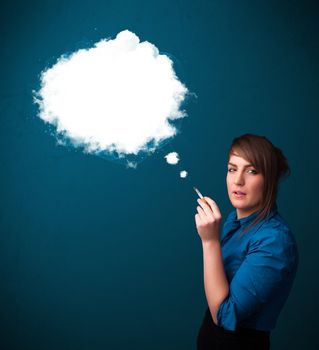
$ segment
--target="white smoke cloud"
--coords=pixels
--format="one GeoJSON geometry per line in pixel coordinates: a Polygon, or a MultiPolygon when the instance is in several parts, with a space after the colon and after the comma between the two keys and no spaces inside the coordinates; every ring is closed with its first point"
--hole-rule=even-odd
{"type": "MultiPolygon", "coordinates": [[[[95,44],[93,48],[79,50],[67,57],[63,56],[50,68],[41,73],[41,89],[35,93],[34,98],[39,107],[39,117],[45,121],[55,126],[58,135],[63,136],[63,141],[68,140],[75,146],[82,147],[85,152],[99,154],[103,153],[116,155],[120,159],[131,155],[136,156],[141,152],[150,153],[155,151],[162,142],[174,136],[177,132],[176,128],[170,122],[185,117],[187,112],[179,109],[188,92],[186,86],[179,81],[173,69],[173,63],[168,56],[160,53],[156,46],[147,41],[141,42],[135,34],[127,30],[117,33],[116,39],[103,39],[95,44]]],[[[136,167],[135,161],[127,160],[127,166],[136,167]]]]}
{"type": "Polygon", "coordinates": [[[180,172],[180,177],[182,178],[186,178],[188,174],[188,172],[184,170],[180,172]]]}
{"type": "MultiPolygon", "coordinates": [[[[179,154],[176,152],[170,152],[164,157],[166,160],[168,164],[175,165],[179,163],[180,159],[179,154]]],[[[182,170],[181,172],[180,170],[180,177],[182,178],[186,178],[188,176],[188,172],[186,170],[182,170]]]]}
{"type": "Polygon", "coordinates": [[[167,163],[174,165],[176,165],[179,161],[179,156],[177,152],[172,152],[170,153],[165,156],[167,163]]]}

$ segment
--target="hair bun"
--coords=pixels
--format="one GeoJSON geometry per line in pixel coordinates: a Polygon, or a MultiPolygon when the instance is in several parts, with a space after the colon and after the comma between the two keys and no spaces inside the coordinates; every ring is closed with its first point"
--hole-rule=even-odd
{"type": "Polygon", "coordinates": [[[288,177],[291,173],[290,168],[288,164],[287,158],[285,157],[280,149],[274,146],[275,153],[276,153],[278,169],[278,179],[284,178],[288,177]]]}

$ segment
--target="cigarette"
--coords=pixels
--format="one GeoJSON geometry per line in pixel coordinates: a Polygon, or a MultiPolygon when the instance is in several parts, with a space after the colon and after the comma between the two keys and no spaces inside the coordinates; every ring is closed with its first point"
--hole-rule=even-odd
{"type": "Polygon", "coordinates": [[[194,191],[195,190],[199,197],[201,199],[207,203],[203,196],[200,192],[196,187],[193,187],[194,191]]]}

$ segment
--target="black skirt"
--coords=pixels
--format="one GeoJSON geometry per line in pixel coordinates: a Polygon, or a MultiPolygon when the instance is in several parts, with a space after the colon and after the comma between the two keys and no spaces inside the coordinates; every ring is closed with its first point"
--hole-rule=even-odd
{"type": "Polygon", "coordinates": [[[226,330],[214,323],[208,307],[206,311],[204,318],[197,337],[197,350],[266,350],[270,350],[270,331],[264,331],[239,327],[238,325],[235,331],[226,330]]]}

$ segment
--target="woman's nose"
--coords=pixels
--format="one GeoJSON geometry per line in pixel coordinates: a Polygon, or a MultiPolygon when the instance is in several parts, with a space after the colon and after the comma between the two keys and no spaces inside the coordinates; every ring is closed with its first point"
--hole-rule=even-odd
{"type": "Polygon", "coordinates": [[[234,184],[239,185],[243,185],[244,183],[244,177],[242,173],[238,172],[237,173],[234,178],[234,184]]]}

